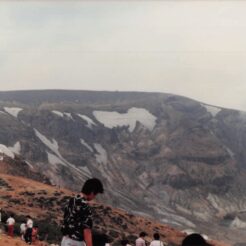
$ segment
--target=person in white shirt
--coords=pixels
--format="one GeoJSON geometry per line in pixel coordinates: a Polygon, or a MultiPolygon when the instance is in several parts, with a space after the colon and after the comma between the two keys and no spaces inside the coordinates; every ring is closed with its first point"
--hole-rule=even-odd
{"type": "Polygon", "coordinates": [[[20,226],[20,232],[21,238],[24,242],[25,238],[24,240],[24,236],[26,232],[27,227],[26,229],[26,224],[24,223],[23,222],[20,226]]]}
{"type": "Polygon", "coordinates": [[[26,231],[24,238],[25,238],[26,243],[31,244],[32,242],[32,235],[33,221],[30,216],[25,217],[27,218],[26,227],[27,228],[26,231]]]}
{"type": "Polygon", "coordinates": [[[146,244],[144,238],[148,235],[144,232],[142,232],[139,234],[139,238],[136,240],[136,244],[134,245],[139,246],[146,246],[146,244]]]}
{"type": "Polygon", "coordinates": [[[8,227],[8,235],[11,237],[15,236],[14,235],[14,231],[15,219],[13,218],[13,214],[11,214],[11,215],[7,220],[6,222],[8,227]]]}
{"type": "Polygon", "coordinates": [[[154,239],[150,244],[150,246],[164,246],[163,242],[160,241],[160,237],[159,233],[154,233],[153,237],[154,239]]]}

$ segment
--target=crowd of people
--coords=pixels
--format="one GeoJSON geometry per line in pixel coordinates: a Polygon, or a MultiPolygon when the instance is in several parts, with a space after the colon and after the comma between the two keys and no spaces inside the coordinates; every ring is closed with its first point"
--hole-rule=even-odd
{"type": "MultiPolygon", "coordinates": [[[[20,224],[20,235],[22,240],[29,244],[35,243],[38,237],[38,226],[34,226],[33,220],[30,215],[26,216],[26,221],[20,224]]],[[[14,237],[14,230],[16,222],[13,214],[11,214],[6,221],[7,231],[8,236],[10,237],[14,237]]],[[[1,217],[1,211],[0,213],[0,219],[1,217]]]]}
{"type": "MultiPolygon", "coordinates": [[[[70,198],[65,208],[63,222],[61,226],[63,237],[61,242],[61,246],[111,246],[109,241],[100,239],[96,242],[92,235],[92,228],[93,224],[91,207],[88,202],[94,199],[99,194],[104,192],[103,185],[99,179],[93,178],[86,181],[83,186],[80,193],[70,198]]],[[[20,231],[21,239],[28,244],[34,244],[38,237],[38,227],[34,226],[33,219],[28,215],[25,222],[20,225],[20,231]]],[[[134,243],[135,246],[167,246],[167,243],[161,240],[159,233],[155,232],[153,235],[153,239],[148,245],[145,239],[147,232],[140,232],[138,237],[134,243]]],[[[201,235],[195,233],[187,236],[183,241],[181,246],[210,246],[201,235]]],[[[6,221],[8,236],[13,238],[14,234],[15,222],[14,216],[12,213],[6,221]]],[[[123,246],[133,246],[127,239],[122,239],[121,244],[123,246]]],[[[0,223],[1,221],[1,208],[0,210],[0,223]]]]}
{"type": "MultiPolygon", "coordinates": [[[[183,241],[181,246],[210,246],[200,234],[194,233],[189,235],[183,240],[183,241]]],[[[159,233],[154,233],[153,235],[153,239],[150,243],[149,246],[166,246],[167,244],[167,243],[160,240],[160,236],[159,233]]],[[[135,241],[135,245],[134,246],[147,246],[147,244],[145,240],[145,238],[147,235],[147,233],[143,232],[142,231],[139,235],[139,238],[135,241]]],[[[129,244],[129,240],[122,240],[121,243],[122,246],[133,246],[131,245],[129,244]]]]}

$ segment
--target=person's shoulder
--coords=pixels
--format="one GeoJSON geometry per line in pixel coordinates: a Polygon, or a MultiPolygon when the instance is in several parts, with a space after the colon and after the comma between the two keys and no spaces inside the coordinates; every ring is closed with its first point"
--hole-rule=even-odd
{"type": "Polygon", "coordinates": [[[79,199],[78,204],[79,202],[79,204],[82,208],[86,208],[90,209],[90,205],[89,205],[87,200],[83,197],[81,196],[79,199]]]}
{"type": "Polygon", "coordinates": [[[140,237],[136,239],[136,242],[144,242],[144,240],[140,237]]]}
{"type": "Polygon", "coordinates": [[[81,195],[79,194],[77,194],[72,197],[71,198],[74,203],[78,205],[82,204],[85,205],[83,204],[88,204],[87,200],[81,195]]]}
{"type": "Polygon", "coordinates": [[[158,246],[163,244],[160,244],[160,241],[154,240],[153,240],[150,245],[150,246],[154,246],[158,245],[158,246]]]}

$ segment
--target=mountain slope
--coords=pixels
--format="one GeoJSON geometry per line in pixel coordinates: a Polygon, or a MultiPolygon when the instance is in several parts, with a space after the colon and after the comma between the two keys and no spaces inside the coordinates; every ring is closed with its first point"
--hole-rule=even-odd
{"type": "Polygon", "coordinates": [[[168,94],[129,92],[54,91],[53,91],[24,91],[20,92],[0,92],[0,143],[4,159],[22,156],[25,161],[32,164],[41,173],[49,178],[51,183],[64,187],[68,187],[78,190],[85,179],[92,176],[102,179],[106,187],[107,192],[103,200],[107,200],[111,205],[120,207],[132,213],[153,217],[164,223],[169,223],[181,229],[191,229],[205,233],[232,243],[246,241],[245,237],[242,232],[245,219],[241,212],[246,210],[246,158],[244,150],[246,142],[246,118],[243,112],[225,109],[208,105],[186,98],[168,94]],[[236,223],[238,218],[240,223],[236,223]]]}
{"type": "MultiPolygon", "coordinates": [[[[34,222],[39,226],[41,240],[46,232],[47,240],[58,242],[61,236],[59,233],[59,225],[62,218],[62,214],[63,208],[72,194],[72,192],[68,190],[59,188],[21,177],[12,176],[4,174],[0,174],[0,186],[1,196],[0,205],[3,211],[3,219],[7,218],[6,213],[14,213],[17,221],[19,223],[23,222],[24,216],[30,215],[34,218],[34,222]],[[43,222],[46,221],[53,227],[52,231],[45,232],[44,224],[47,228],[47,224],[43,222]],[[52,238],[51,234],[55,234],[52,238]]],[[[113,208],[107,205],[96,202],[93,202],[92,205],[94,213],[94,228],[98,235],[105,234],[109,236],[113,241],[116,246],[121,238],[129,238],[133,242],[137,237],[138,231],[146,231],[150,236],[146,239],[151,241],[151,236],[154,231],[158,231],[161,235],[163,240],[173,245],[179,245],[185,235],[185,233],[180,232],[166,225],[160,224],[150,219],[132,215],[122,210],[113,208]]],[[[226,245],[215,241],[211,241],[212,244],[218,246],[226,245]]],[[[1,239],[6,241],[6,238],[1,239]]]]}

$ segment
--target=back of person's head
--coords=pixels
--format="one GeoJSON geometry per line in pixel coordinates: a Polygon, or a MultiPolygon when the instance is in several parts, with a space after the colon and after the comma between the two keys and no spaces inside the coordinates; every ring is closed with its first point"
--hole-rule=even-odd
{"type": "Polygon", "coordinates": [[[26,216],[27,219],[31,219],[31,216],[29,215],[26,216]]]}
{"type": "Polygon", "coordinates": [[[123,239],[121,242],[121,245],[123,246],[125,246],[130,243],[129,242],[127,239],[123,239]]]}
{"type": "Polygon", "coordinates": [[[200,234],[194,233],[189,235],[183,240],[182,245],[183,246],[207,246],[210,244],[207,244],[205,240],[200,234]]]}
{"type": "Polygon", "coordinates": [[[10,217],[12,217],[13,219],[14,216],[13,212],[12,214],[11,212],[10,217]]]}
{"type": "Polygon", "coordinates": [[[139,237],[143,237],[147,236],[147,233],[145,232],[140,232],[139,237]]]}
{"type": "Polygon", "coordinates": [[[155,233],[154,232],[153,237],[155,240],[159,240],[160,238],[160,237],[159,233],[155,233]]]}
{"type": "Polygon", "coordinates": [[[95,195],[99,193],[103,193],[104,192],[103,185],[100,180],[96,178],[91,178],[93,179],[88,179],[84,184],[82,188],[81,192],[87,195],[91,194],[91,193],[95,194],[95,195]]]}

